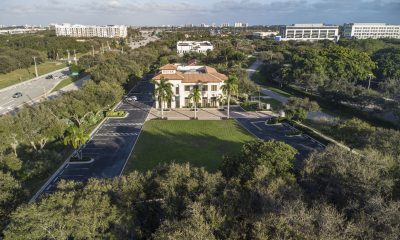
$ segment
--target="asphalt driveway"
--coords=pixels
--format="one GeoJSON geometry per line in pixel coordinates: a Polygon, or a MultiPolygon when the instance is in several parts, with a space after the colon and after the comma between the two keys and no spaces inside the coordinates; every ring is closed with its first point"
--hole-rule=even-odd
{"type": "Polygon", "coordinates": [[[153,104],[152,94],[153,90],[153,85],[147,80],[142,80],[131,92],[128,96],[136,96],[139,101],[133,102],[128,102],[124,101],[115,109],[127,111],[130,114],[125,118],[110,118],[103,122],[103,123],[93,135],[91,139],[82,149],[82,154],[93,159],[91,163],[67,163],[60,169],[55,177],[42,189],[44,193],[50,193],[54,191],[58,182],[62,179],[80,181],[86,181],[90,178],[112,178],[120,175],[138,138],[145,121],[153,104]]]}

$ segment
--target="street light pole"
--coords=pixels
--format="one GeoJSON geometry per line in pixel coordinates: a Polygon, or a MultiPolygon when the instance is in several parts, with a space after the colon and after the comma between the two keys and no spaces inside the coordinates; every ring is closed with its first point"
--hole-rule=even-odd
{"type": "Polygon", "coordinates": [[[33,56],[35,68],[35,73],[36,77],[38,77],[38,73],[36,61],[36,57],[34,56],[33,56]]]}
{"type": "Polygon", "coordinates": [[[67,61],[69,65],[70,63],[70,52],[71,51],[67,50],[68,57],[67,61]]]}
{"type": "Polygon", "coordinates": [[[77,59],[76,54],[76,50],[74,48],[74,57],[75,65],[77,65],[77,59]]]}
{"type": "Polygon", "coordinates": [[[372,74],[367,75],[369,76],[368,87],[368,91],[370,88],[371,81],[372,75],[372,74]]]}
{"type": "Polygon", "coordinates": [[[261,109],[260,95],[260,87],[258,87],[259,93],[259,100],[258,98],[259,102],[259,109],[261,109]]]}

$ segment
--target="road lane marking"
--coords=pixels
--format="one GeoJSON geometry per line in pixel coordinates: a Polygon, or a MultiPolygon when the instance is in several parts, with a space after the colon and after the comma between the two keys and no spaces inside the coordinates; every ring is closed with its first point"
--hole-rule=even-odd
{"type": "Polygon", "coordinates": [[[137,133],[100,133],[96,134],[96,136],[136,136],[139,134],[137,133]]]}
{"type": "Polygon", "coordinates": [[[260,131],[262,131],[262,130],[258,125],[257,127],[256,123],[260,123],[260,121],[256,121],[258,122],[249,122],[260,131]]]}
{"type": "Polygon", "coordinates": [[[0,105],[1,106],[3,106],[16,100],[14,99],[11,100],[0,105]]]}
{"type": "Polygon", "coordinates": [[[144,124],[142,123],[117,123],[113,124],[112,123],[108,124],[104,124],[103,126],[141,126],[144,124]]]}

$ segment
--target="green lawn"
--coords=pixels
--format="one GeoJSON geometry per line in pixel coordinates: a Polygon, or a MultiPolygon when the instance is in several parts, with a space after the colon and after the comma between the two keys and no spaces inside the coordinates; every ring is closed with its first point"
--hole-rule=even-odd
{"type": "MultiPolygon", "coordinates": [[[[28,72],[28,69],[18,69],[8,73],[4,74],[0,74],[0,89],[31,79],[35,77],[35,71],[34,66],[31,66],[28,72]]],[[[39,75],[43,75],[50,72],[66,67],[66,65],[52,62],[44,62],[46,63],[39,64],[38,67],[38,73],[39,75]]]]}
{"type": "Polygon", "coordinates": [[[155,167],[160,163],[165,163],[172,162],[181,163],[190,162],[193,166],[204,167],[209,171],[213,171],[217,170],[221,163],[223,155],[238,153],[244,143],[255,138],[233,120],[213,121],[176,121],[152,120],[145,123],[143,130],[124,171],[125,174],[135,170],[143,171],[150,170],[155,167]]]}
{"type": "Polygon", "coordinates": [[[57,91],[70,84],[78,80],[78,78],[76,78],[68,77],[64,79],[51,91],[53,92],[57,91]]]}

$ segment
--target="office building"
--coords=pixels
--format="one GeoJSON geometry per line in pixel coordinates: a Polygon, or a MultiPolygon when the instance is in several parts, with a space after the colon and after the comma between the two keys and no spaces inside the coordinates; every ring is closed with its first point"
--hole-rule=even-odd
{"type": "MultiPolygon", "coordinates": [[[[201,99],[198,104],[198,107],[218,107],[220,99],[224,96],[224,94],[221,88],[224,84],[224,81],[229,78],[225,75],[217,72],[214,68],[206,66],[187,65],[177,64],[168,64],[158,69],[160,70],[153,79],[155,81],[159,81],[163,78],[168,80],[168,82],[172,84],[173,96],[171,101],[164,103],[166,108],[176,108],[193,107],[193,100],[189,97],[193,89],[197,87],[201,90],[201,99]]],[[[156,101],[156,108],[160,108],[160,102],[156,101]]]]}
{"type": "Polygon", "coordinates": [[[56,35],[58,36],[81,37],[86,37],[90,38],[90,37],[113,38],[127,38],[127,27],[123,25],[113,25],[101,26],[79,25],[63,24],[61,25],[55,25],[56,35]]]}
{"type": "Polygon", "coordinates": [[[313,24],[294,24],[292,25],[281,26],[279,31],[280,35],[276,39],[279,41],[295,40],[304,41],[329,40],[337,41],[339,38],[339,27],[335,25],[313,24]]]}
{"type": "Polygon", "coordinates": [[[350,23],[344,25],[343,36],[347,38],[365,39],[370,38],[376,39],[381,38],[395,38],[400,39],[400,25],[391,25],[384,23],[350,23]]]}
{"type": "Polygon", "coordinates": [[[180,55],[191,52],[203,53],[203,54],[207,53],[208,50],[212,51],[213,49],[213,45],[208,41],[203,41],[199,42],[195,41],[181,41],[177,42],[177,53],[180,55]]]}

